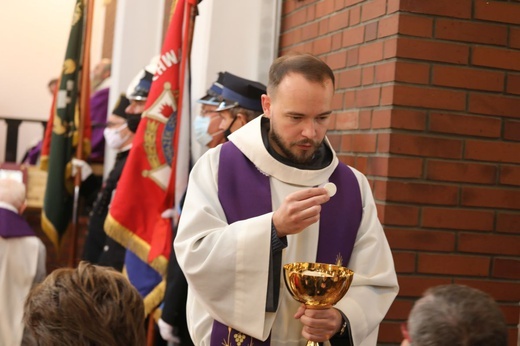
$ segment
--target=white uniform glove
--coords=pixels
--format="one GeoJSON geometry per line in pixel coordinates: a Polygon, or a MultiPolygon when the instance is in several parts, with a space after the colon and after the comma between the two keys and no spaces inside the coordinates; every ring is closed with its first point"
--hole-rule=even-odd
{"type": "Polygon", "coordinates": [[[159,319],[158,324],[159,330],[162,338],[166,341],[172,342],[175,344],[180,344],[180,339],[176,334],[175,328],[162,320],[163,319],[159,319]]]}
{"type": "Polygon", "coordinates": [[[82,160],[74,158],[72,160],[72,176],[75,176],[77,173],[79,167],[81,170],[81,181],[85,181],[89,175],[90,176],[92,173],[92,169],[90,165],[86,162],[82,160]]]}
{"type": "Polygon", "coordinates": [[[175,208],[165,209],[161,214],[161,217],[165,219],[171,218],[173,223],[173,227],[176,227],[178,223],[180,215],[179,214],[175,208]]]}

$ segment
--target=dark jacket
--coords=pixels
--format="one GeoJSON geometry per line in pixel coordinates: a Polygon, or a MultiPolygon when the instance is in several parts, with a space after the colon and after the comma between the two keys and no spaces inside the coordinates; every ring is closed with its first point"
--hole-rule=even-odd
{"type": "MultiPolygon", "coordinates": [[[[113,267],[121,272],[124,264],[124,258],[126,249],[118,243],[106,235],[104,229],[104,225],[112,195],[116,188],[129,154],[129,150],[117,154],[113,168],[110,172],[99,193],[90,215],[88,226],[88,231],[84,247],[83,259],[95,264],[113,267]]],[[[88,186],[89,177],[82,186],[88,186]]]]}

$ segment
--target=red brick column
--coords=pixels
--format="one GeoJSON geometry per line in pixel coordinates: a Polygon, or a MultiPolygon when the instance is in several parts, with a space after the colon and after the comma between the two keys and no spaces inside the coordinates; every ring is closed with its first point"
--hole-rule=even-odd
{"type": "Polygon", "coordinates": [[[292,51],[310,52],[319,56],[333,68],[337,77],[334,120],[328,134],[341,160],[364,172],[372,183],[380,218],[393,251],[401,289],[380,330],[379,344],[397,345],[401,339],[398,325],[405,320],[414,301],[427,287],[447,283],[467,284],[490,293],[500,304],[510,326],[510,345],[516,345],[519,319],[520,281],[520,2],[472,0],[320,0],[285,0],[283,4],[280,55],[292,51]]]}

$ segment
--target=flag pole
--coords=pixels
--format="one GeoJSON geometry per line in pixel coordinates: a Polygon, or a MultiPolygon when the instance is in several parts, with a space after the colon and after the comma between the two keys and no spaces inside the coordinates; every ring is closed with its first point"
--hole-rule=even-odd
{"type": "MultiPolygon", "coordinates": [[[[80,100],[78,126],[78,144],[76,150],[76,157],[81,160],[83,159],[83,151],[84,129],[85,117],[90,116],[87,111],[89,109],[90,95],[90,53],[94,0],[84,0],[84,8],[86,8],[86,17],[84,29],[84,38],[82,62],[80,81],[80,100]]],[[[74,192],[73,205],[72,226],[71,243],[69,261],[69,267],[76,267],[77,243],[79,224],[78,209],[79,211],[79,191],[81,183],[81,168],[77,166],[77,171],[74,180],[74,192]]]]}
{"type": "Polygon", "coordinates": [[[151,346],[155,345],[155,323],[153,315],[153,310],[148,316],[148,323],[147,330],[146,335],[147,333],[147,339],[146,344],[147,346],[151,346]]]}

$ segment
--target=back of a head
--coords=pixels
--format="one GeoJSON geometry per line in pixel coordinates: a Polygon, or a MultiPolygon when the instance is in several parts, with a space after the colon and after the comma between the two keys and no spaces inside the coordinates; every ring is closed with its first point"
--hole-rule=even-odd
{"type": "Polygon", "coordinates": [[[92,265],[86,262],[81,262],[76,269],[64,268],[55,270],[41,283],[33,288],[27,297],[24,308],[24,322],[27,328],[34,336],[40,346],[55,345],[118,346],[129,345],[141,346],[145,344],[144,317],[144,307],[142,299],[137,291],[123,275],[112,269],[92,265]]]}
{"type": "Polygon", "coordinates": [[[480,290],[460,285],[442,285],[427,290],[422,298],[415,303],[408,320],[408,330],[412,346],[507,346],[507,326],[503,314],[494,300],[488,295],[480,290]]]}
{"type": "Polygon", "coordinates": [[[99,63],[95,65],[94,69],[92,70],[91,79],[91,87],[94,89],[98,88],[102,83],[105,80],[110,77],[111,73],[111,60],[106,58],[103,58],[99,63]]]}
{"type": "Polygon", "coordinates": [[[330,79],[333,85],[335,84],[335,78],[332,69],[324,62],[318,58],[310,54],[291,53],[277,58],[271,65],[269,72],[269,79],[267,87],[267,91],[271,97],[275,96],[277,88],[285,76],[294,73],[302,75],[306,79],[311,82],[322,83],[330,79]]]}
{"type": "Polygon", "coordinates": [[[7,178],[2,178],[0,181],[0,202],[6,203],[12,206],[18,210],[22,207],[25,202],[26,198],[26,189],[24,184],[16,180],[7,178]]]}
{"type": "Polygon", "coordinates": [[[111,72],[111,60],[107,58],[103,58],[100,63],[102,64],[103,68],[103,73],[107,75],[108,76],[110,76],[111,72]]]}

